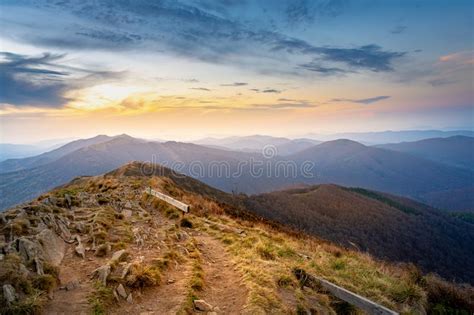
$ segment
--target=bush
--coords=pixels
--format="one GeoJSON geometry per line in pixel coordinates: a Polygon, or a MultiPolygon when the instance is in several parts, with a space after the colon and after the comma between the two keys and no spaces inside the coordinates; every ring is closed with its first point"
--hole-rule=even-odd
{"type": "Polygon", "coordinates": [[[429,275],[425,277],[428,302],[428,313],[433,314],[474,314],[474,288],[468,285],[461,287],[455,284],[447,282],[433,275],[429,275]]]}
{"type": "Polygon", "coordinates": [[[92,307],[92,313],[95,315],[99,315],[106,314],[107,307],[112,303],[114,298],[113,291],[111,288],[105,286],[100,282],[96,282],[94,286],[94,290],[89,296],[89,302],[92,307]]]}

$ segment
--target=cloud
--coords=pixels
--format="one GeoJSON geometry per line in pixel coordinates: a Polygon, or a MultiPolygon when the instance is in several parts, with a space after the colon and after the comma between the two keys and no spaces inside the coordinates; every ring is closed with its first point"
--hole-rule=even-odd
{"type": "Polygon", "coordinates": [[[303,23],[307,23],[306,24],[314,22],[318,16],[329,16],[334,17],[340,15],[348,2],[345,0],[289,0],[285,12],[287,20],[291,26],[292,25],[303,23]]]}
{"type": "Polygon", "coordinates": [[[285,100],[287,101],[282,101],[278,103],[270,104],[253,104],[252,107],[258,109],[288,109],[309,108],[313,108],[317,106],[317,105],[311,103],[305,100],[285,100]]]}
{"type": "Polygon", "coordinates": [[[328,102],[349,102],[353,103],[364,104],[366,105],[374,103],[390,98],[390,96],[375,96],[375,97],[360,99],[356,99],[338,98],[332,99],[328,102]]]}
{"type": "Polygon", "coordinates": [[[212,90],[207,88],[201,87],[192,87],[194,88],[189,88],[193,90],[208,91],[212,91],[212,90]]]}
{"type": "Polygon", "coordinates": [[[439,57],[439,61],[443,63],[452,63],[462,65],[474,65],[474,50],[472,51],[463,51],[450,54],[441,56],[439,57]]]}
{"type": "Polygon", "coordinates": [[[69,90],[82,88],[121,75],[117,72],[97,71],[93,71],[71,67],[60,63],[66,55],[60,54],[45,53],[40,56],[29,56],[6,52],[0,52],[0,56],[4,58],[0,62],[0,103],[8,104],[18,106],[55,107],[62,107],[70,100],[64,96],[69,90]],[[79,73],[81,76],[77,77],[79,73]]]}
{"type": "Polygon", "coordinates": [[[265,89],[260,92],[262,93],[281,93],[281,91],[276,89],[265,89]]]}
{"type": "MultiPolygon", "coordinates": [[[[285,35],[276,28],[261,22],[262,15],[247,16],[245,12],[251,12],[251,4],[238,4],[232,1],[230,7],[226,6],[228,0],[221,0],[215,5],[211,2],[199,0],[183,2],[165,0],[152,2],[144,1],[131,2],[106,0],[102,1],[85,0],[80,2],[74,1],[59,1],[47,3],[38,2],[33,6],[26,6],[29,11],[25,14],[22,6],[2,6],[3,10],[16,18],[2,21],[1,25],[3,30],[12,36],[32,44],[57,48],[116,50],[135,50],[164,53],[196,59],[211,63],[239,65],[246,62],[256,72],[267,69],[270,62],[275,60],[275,54],[280,54],[276,59],[281,61],[281,67],[272,67],[277,73],[288,73],[288,69],[294,69],[296,65],[282,61],[289,59],[287,54],[307,56],[314,62],[321,68],[299,67],[298,76],[309,70],[324,76],[337,70],[350,72],[354,70],[382,72],[392,71],[394,61],[404,56],[406,52],[387,51],[375,44],[351,47],[335,47],[314,45],[301,39],[285,35]],[[234,6],[239,6],[243,15],[233,14],[234,6]],[[236,60],[235,55],[243,56],[236,60]],[[255,50],[260,52],[257,57],[255,50]]],[[[282,8],[292,22],[312,20],[314,15],[337,15],[344,6],[346,1],[339,0],[295,1],[284,2],[273,7],[262,2],[271,19],[278,22],[280,12],[274,8],[282,8]]],[[[302,62],[297,58],[293,58],[298,63],[302,62]]]]}
{"type": "Polygon", "coordinates": [[[400,34],[404,32],[407,28],[407,26],[402,25],[398,25],[396,26],[390,30],[390,33],[395,34],[400,34]]]}
{"type": "Polygon", "coordinates": [[[242,82],[233,82],[235,83],[225,84],[221,84],[221,86],[231,87],[235,87],[244,86],[248,85],[248,83],[242,82]]]}
{"type": "Polygon", "coordinates": [[[324,76],[337,75],[342,75],[347,73],[352,71],[350,71],[335,67],[324,67],[314,62],[309,62],[311,63],[307,63],[298,65],[298,67],[306,70],[318,73],[324,76]]]}

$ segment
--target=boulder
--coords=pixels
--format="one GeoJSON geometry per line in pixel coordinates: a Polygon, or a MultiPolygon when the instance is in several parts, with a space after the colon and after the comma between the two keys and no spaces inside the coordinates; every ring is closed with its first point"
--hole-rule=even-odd
{"type": "Polygon", "coordinates": [[[61,262],[64,256],[65,252],[66,246],[63,240],[55,233],[49,229],[45,229],[38,234],[37,238],[41,244],[44,254],[44,258],[50,263],[55,266],[58,266],[61,262]]]}
{"type": "Polygon", "coordinates": [[[16,291],[15,290],[13,286],[9,284],[5,284],[4,286],[3,284],[3,295],[8,305],[16,301],[17,297],[16,291]]]}
{"type": "Polygon", "coordinates": [[[208,303],[204,300],[194,300],[193,302],[196,310],[208,312],[213,310],[213,307],[208,303]]]}

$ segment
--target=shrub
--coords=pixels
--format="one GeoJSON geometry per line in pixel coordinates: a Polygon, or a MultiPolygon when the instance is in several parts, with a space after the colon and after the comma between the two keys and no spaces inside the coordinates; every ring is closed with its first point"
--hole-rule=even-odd
{"type": "Polygon", "coordinates": [[[455,284],[447,282],[433,275],[429,275],[425,277],[428,303],[428,313],[437,314],[474,314],[474,288],[467,285],[461,287],[455,284]]]}

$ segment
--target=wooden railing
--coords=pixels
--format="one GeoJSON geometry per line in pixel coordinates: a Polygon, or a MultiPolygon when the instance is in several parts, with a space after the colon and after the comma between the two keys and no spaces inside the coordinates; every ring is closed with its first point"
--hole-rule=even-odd
{"type": "Polygon", "coordinates": [[[294,269],[295,276],[300,280],[300,282],[303,286],[307,286],[314,289],[323,289],[329,292],[336,297],[342,300],[363,310],[369,314],[392,315],[397,315],[400,314],[357,294],[350,291],[321,278],[307,273],[301,269],[294,269]]]}
{"type": "Polygon", "coordinates": [[[169,196],[154,190],[149,187],[144,191],[147,193],[164,201],[172,205],[182,211],[186,213],[189,212],[190,206],[173,198],[169,196]]]}

